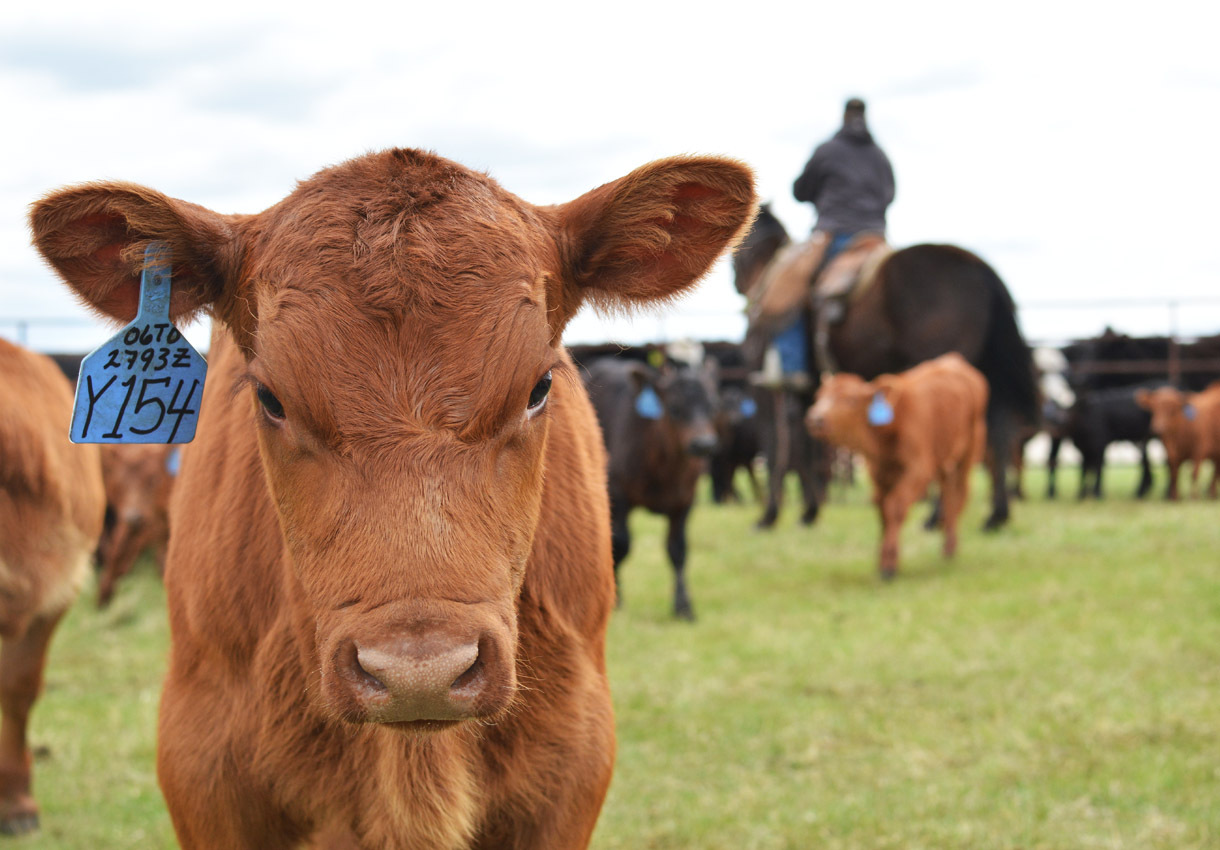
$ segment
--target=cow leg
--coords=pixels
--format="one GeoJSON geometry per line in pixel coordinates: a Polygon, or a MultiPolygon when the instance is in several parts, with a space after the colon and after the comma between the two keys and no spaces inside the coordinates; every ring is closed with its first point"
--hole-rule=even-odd
{"type": "Polygon", "coordinates": [[[621,562],[625,559],[630,550],[631,542],[628,520],[630,506],[620,499],[611,498],[611,538],[616,600],[616,607],[621,607],[622,601],[619,589],[619,570],[621,562]]]}
{"type": "Polygon", "coordinates": [[[1148,455],[1148,445],[1147,441],[1140,442],[1141,462],[1141,477],[1136,494],[1136,498],[1141,499],[1145,498],[1152,488],[1153,484],[1153,478],[1150,461],[1148,455]]]}
{"type": "Polygon", "coordinates": [[[31,789],[31,758],[27,741],[27,729],[30,710],[41,691],[47,651],[54,630],[62,616],[63,612],[35,617],[20,637],[5,640],[0,651],[0,787],[0,834],[17,835],[35,830],[39,827],[38,811],[31,789]]]}
{"type": "Polygon", "coordinates": [[[667,540],[667,551],[674,571],[674,615],[678,618],[692,621],[696,618],[686,589],[685,570],[687,551],[686,526],[690,508],[688,507],[669,516],[667,540]]]}
{"type": "Polygon", "coordinates": [[[1099,501],[1102,499],[1104,467],[1104,448],[1102,454],[1098,457],[1094,471],[1093,488],[1093,495],[1095,499],[1099,501]]]}
{"type": "Polygon", "coordinates": [[[1058,458],[1062,442],[1062,438],[1058,437],[1051,437],[1050,446],[1047,461],[1047,482],[1046,499],[1051,500],[1056,499],[1056,478],[1057,474],[1058,458]]]}
{"type": "Polygon", "coordinates": [[[926,488],[926,483],[921,482],[920,478],[909,473],[903,475],[889,492],[885,493],[881,498],[879,504],[882,522],[882,540],[879,569],[882,579],[887,580],[894,578],[898,567],[899,541],[901,530],[910,506],[918,500],[926,488]]]}
{"type": "Polygon", "coordinates": [[[1181,463],[1180,459],[1173,457],[1167,458],[1167,467],[1169,478],[1165,499],[1175,502],[1178,498],[1178,480],[1181,463]]]}
{"type": "Polygon", "coordinates": [[[142,521],[130,522],[121,519],[116,527],[114,536],[99,580],[97,606],[104,609],[111,603],[118,580],[130,573],[136,559],[146,544],[145,535],[141,533],[142,521]]]}

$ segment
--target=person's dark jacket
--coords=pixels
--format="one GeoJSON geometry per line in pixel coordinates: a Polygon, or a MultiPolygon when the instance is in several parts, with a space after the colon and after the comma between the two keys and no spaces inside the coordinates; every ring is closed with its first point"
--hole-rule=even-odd
{"type": "Polygon", "coordinates": [[[886,211],[896,194],[892,168],[887,156],[876,144],[866,126],[847,124],[829,140],[817,147],[802,173],[794,183],[793,192],[796,200],[814,203],[817,213],[816,229],[836,234],[869,231],[885,233],[886,211]]]}

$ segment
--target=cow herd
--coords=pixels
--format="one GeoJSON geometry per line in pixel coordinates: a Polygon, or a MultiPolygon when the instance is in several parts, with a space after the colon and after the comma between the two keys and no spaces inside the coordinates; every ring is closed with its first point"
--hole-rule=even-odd
{"type": "MultiPolygon", "coordinates": [[[[773,394],[759,392],[732,347],[695,352],[566,350],[564,326],[584,303],[613,308],[666,301],[688,289],[746,232],[757,208],[752,173],[738,161],[681,156],[653,162],[564,204],[538,207],[512,195],[487,176],[429,153],[395,148],[322,170],[261,214],[221,214],[131,183],[92,183],[53,192],[31,208],[34,245],[72,290],[98,312],[124,322],[136,314],[145,248],[160,241],[172,252],[171,318],[208,311],[215,320],[197,438],[186,447],[70,444],[71,386],[55,363],[0,339],[0,832],[21,833],[38,827],[25,731],[52,632],[77,595],[92,559],[100,569],[98,600],[104,606],[140,551],[152,549],[164,571],[172,643],[158,721],[157,776],[182,848],[576,848],[588,845],[610,781],[616,738],[605,661],[606,633],[630,539],[627,514],[638,506],[667,517],[676,617],[696,616],[686,577],[686,526],[702,475],[711,470],[717,499],[741,498],[734,483],[746,476],[758,496],[754,467],[769,438],[760,424],[773,394]]],[[[898,532],[909,507],[934,488],[946,555],[952,554],[971,469],[985,457],[989,382],[961,356],[949,354],[870,381],[847,374],[827,377],[795,422],[823,448],[796,460],[812,485],[804,517],[812,522],[836,454],[824,444],[841,445],[864,458],[882,520],[881,574],[892,578],[898,567],[898,532]]],[[[1133,395],[1174,463],[1220,459],[1220,388],[1189,395],[1165,388],[1133,395]]],[[[1116,427],[1110,439],[1136,439],[1116,427]]]]}

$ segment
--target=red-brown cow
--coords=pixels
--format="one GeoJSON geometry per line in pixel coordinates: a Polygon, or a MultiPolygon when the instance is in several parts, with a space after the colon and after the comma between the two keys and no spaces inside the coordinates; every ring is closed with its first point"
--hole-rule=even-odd
{"type": "Polygon", "coordinates": [[[1220,381],[1197,393],[1186,393],[1168,386],[1152,390],[1140,390],[1135,393],[1136,403],[1152,413],[1151,432],[1160,439],[1165,449],[1169,479],[1165,497],[1172,500],[1178,499],[1178,479],[1181,466],[1187,460],[1192,461],[1191,487],[1193,494],[1197,494],[1202,464],[1209,459],[1213,463],[1213,472],[1208,491],[1209,497],[1216,498],[1218,494],[1217,474],[1220,470],[1220,381]]]}
{"type": "Polygon", "coordinates": [[[370,848],[579,848],[587,845],[610,778],[614,752],[612,712],[604,664],[605,633],[614,600],[604,450],[582,382],[560,342],[563,327],[583,302],[617,305],[663,300],[689,287],[741,233],[754,209],[753,175],[741,164],[716,158],[676,158],[652,163],[561,206],[533,207],[485,176],[425,152],[390,149],[319,172],[280,203],[257,215],[221,215],[131,184],[91,184],[54,193],[34,206],[31,219],[37,246],[76,291],[102,312],[127,320],[136,312],[138,266],[149,240],[166,240],[173,251],[174,317],[208,307],[218,320],[197,440],[186,453],[171,505],[172,535],[165,576],[173,644],[159,724],[158,773],[182,848],[290,848],[302,844],[370,848]]]}
{"type": "Polygon", "coordinates": [[[28,716],[41,688],[47,649],[55,627],[74,600],[84,580],[102,527],[104,500],[98,447],[72,445],[68,438],[73,396],[70,384],[54,361],[0,339],[0,635],[3,639],[0,672],[0,832],[18,835],[38,827],[38,810],[31,792],[31,762],[26,737],[28,716]]]}
{"type": "Polygon", "coordinates": [[[180,451],[178,446],[157,444],[107,444],[102,447],[102,466],[107,505],[105,527],[98,549],[100,569],[98,584],[98,606],[103,609],[110,603],[119,580],[131,570],[138,556],[151,549],[159,571],[163,572],[169,534],[168,507],[180,451]]]}
{"type": "Polygon", "coordinates": [[[846,373],[825,378],[805,421],[813,436],[860,453],[866,460],[873,483],[874,501],[880,510],[883,532],[880,559],[881,576],[888,579],[897,572],[900,530],[910,506],[924,496],[930,483],[936,480],[940,489],[945,557],[953,556],[957,547],[957,522],[966,502],[971,468],[981,460],[985,446],[985,414],[989,388],[983,375],[954,352],[920,364],[898,375],[883,375],[870,382],[846,373]]]}

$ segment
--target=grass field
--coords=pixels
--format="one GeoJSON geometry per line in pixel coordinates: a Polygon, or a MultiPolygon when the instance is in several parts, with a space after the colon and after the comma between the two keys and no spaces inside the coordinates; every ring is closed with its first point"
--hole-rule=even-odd
{"type": "MultiPolygon", "coordinates": [[[[633,514],[634,547],[622,573],[625,605],[612,622],[609,657],[618,716],[619,754],[614,782],[594,840],[597,850],[804,848],[1077,850],[1081,848],[1217,848],[1220,840],[1220,504],[1131,502],[1134,477],[1122,470],[1108,478],[1109,502],[1018,503],[1011,527],[991,536],[980,533],[986,488],[976,483],[957,560],[941,561],[938,538],[907,522],[899,579],[884,585],[874,575],[878,523],[864,488],[837,493],[813,529],[796,526],[792,507],[770,534],[751,530],[757,507],[701,506],[692,517],[690,582],[699,621],[693,625],[671,621],[662,522],[641,513],[633,514]]],[[[22,848],[168,848],[176,845],[155,784],[153,732],[166,637],[161,586],[146,565],[119,592],[110,612],[93,611],[91,588],[67,620],[53,647],[46,694],[35,710],[36,788],[43,810],[43,833],[11,843],[22,848]]],[[[1042,489],[1036,472],[1028,480],[1032,493],[1042,489]]]]}

